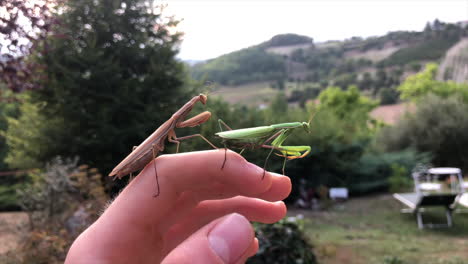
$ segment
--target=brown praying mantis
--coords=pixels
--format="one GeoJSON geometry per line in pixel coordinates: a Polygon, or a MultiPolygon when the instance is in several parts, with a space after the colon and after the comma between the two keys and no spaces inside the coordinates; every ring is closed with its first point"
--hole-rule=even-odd
{"type": "MultiPolygon", "coordinates": [[[[206,104],[207,96],[203,94],[199,95],[194,97],[171,116],[171,118],[166,121],[138,146],[134,148],[132,152],[113,169],[109,176],[113,176],[119,178],[142,169],[162,151],[164,150],[166,138],[170,142],[178,144],[176,150],[178,153],[180,141],[183,140],[195,137],[200,137],[203,139],[214,148],[217,149],[213,144],[200,134],[196,134],[177,138],[175,131],[175,128],[194,127],[202,124],[209,120],[212,114],[208,111],[203,112],[187,120],[184,120],[197,102],[201,102],[202,104],[206,104]]],[[[154,166],[157,190],[154,196],[155,197],[159,196],[160,192],[159,182],[156,167],[156,162],[153,162],[154,166]]]]}

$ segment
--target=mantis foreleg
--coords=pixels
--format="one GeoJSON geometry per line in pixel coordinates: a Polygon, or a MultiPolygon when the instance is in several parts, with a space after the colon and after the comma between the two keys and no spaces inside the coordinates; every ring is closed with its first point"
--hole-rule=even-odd
{"type": "Polygon", "coordinates": [[[234,130],[228,126],[223,120],[219,119],[218,118],[218,123],[221,131],[223,131],[222,126],[221,128],[221,124],[225,126],[228,130],[234,130]]]}

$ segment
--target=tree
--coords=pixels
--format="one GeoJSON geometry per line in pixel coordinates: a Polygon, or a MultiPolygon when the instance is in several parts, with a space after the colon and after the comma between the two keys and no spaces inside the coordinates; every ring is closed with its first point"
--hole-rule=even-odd
{"type": "Polygon", "coordinates": [[[371,74],[369,72],[365,72],[362,77],[362,79],[359,83],[359,87],[363,90],[368,90],[372,88],[373,84],[373,80],[371,74]]]}
{"type": "MultiPolygon", "coordinates": [[[[6,133],[8,125],[8,118],[17,117],[19,112],[18,102],[14,102],[2,101],[0,99],[0,171],[8,169],[8,167],[4,160],[8,152],[8,146],[5,139],[4,134],[6,133]]],[[[13,92],[6,89],[2,95],[8,98],[13,98],[12,95],[13,92]]],[[[0,91],[4,87],[0,83],[0,91]]]]}
{"type": "Polygon", "coordinates": [[[357,87],[353,85],[348,88],[348,90],[344,91],[337,87],[330,87],[320,93],[319,97],[320,105],[320,109],[325,109],[333,111],[338,117],[342,118],[346,118],[356,114],[365,122],[367,122],[369,118],[368,113],[379,104],[375,101],[361,95],[357,87]]]}
{"type": "Polygon", "coordinates": [[[458,94],[463,97],[464,102],[468,102],[468,85],[464,84],[458,84],[454,82],[450,81],[446,82],[434,80],[438,69],[437,64],[433,63],[428,63],[423,71],[419,73],[409,76],[397,89],[401,94],[402,99],[418,100],[431,93],[435,94],[442,97],[447,97],[453,95],[458,94]]]}
{"type": "Polygon", "coordinates": [[[288,109],[288,104],[287,99],[284,93],[278,93],[272,102],[270,107],[272,115],[280,115],[285,113],[288,109]]]}
{"type": "Polygon", "coordinates": [[[397,151],[409,148],[413,148],[420,152],[429,152],[433,154],[433,161],[434,165],[439,166],[460,167],[464,169],[468,169],[468,137],[466,132],[468,129],[468,104],[458,95],[451,96],[447,98],[430,94],[418,103],[416,112],[402,120],[393,127],[386,127],[378,137],[378,142],[383,146],[386,151],[397,151]]]}
{"type": "Polygon", "coordinates": [[[357,87],[355,86],[350,86],[348,90],[344,91],[337,87],[330,87],[320,93],[318,98],[320,102],[317,115],[324,116],[328,116],[329,119],[334,121],[329,121],[337,128],[345,128],[339,132],[333,132],[333,134],[337,135],[337,141],[344,142],[359,141],[362,139],[367,140],[373,135],[375,127],[371,125],[377,123],[369,115],[370,111],[378,105],[378,102],[361,95],[357,87]]]}
{"type": "Polygon", "coordinates": [[[385,105],[394,104],[398,102],[399,94],[395,89],[391,88],[384,88],[379,91],[380,104],[383,105],[385,105]]]}
{"type": "Polygon", "coordinates": [[[175,59],[180,34],[169,33],[170,27],[177,25],[175,21],[166,19],[149,1],[137,0],[122,1],[118,0],[71,0],[66,2],[59,17],[60,25],[54,28],[54,33],[64,37],[48,39],[49,53],[37,56],[36,60],[47,67],[43,70],[47,77],[41,84],[44,88],[31,94],[30,104],[35,107],[24,111],[20,120],[26,115],[39,115],[38,119],[43,120],[45,128],[33,130],[38,135],[31,136],[14,133],[29,126],[20,122],[12,122],[7,133],[7,139],[10,149],[9,160],[26,158],[21,153],[29,153],[30,164],[43,164],[58,155],[66,157],[80,156],[82,162],[91,165],[106,173],[131,151],[132,146],[138,145],[160,124],[170,117],[173,112],[186,101],[189,90],[185,88],[186,75],[182,63],[175,59]],[[37,146],[45,149],[39,152],[37,146]]]}
{"type": "Polygon", "coordinates": [[[376,90],[378,90],[382,88],[387,87],[387,83],[388,77],[386,71],[382,69],[381,69],[376,72],[375,89],[376,90]]]}
{"type": "Polygon", "coordinates": [[[24,1],[10,0],[0,0],[0,80],[6,84],[8,88],[16,92],[19,92],[24,90],[38,88],[38,83],[33,80],[37,78],[37,70],[41,65],[29,60],[28,56],[33,52],[46,53],[46,47],[42,42],[48,37],[51,26],[56,23],[53,14],[54,9],[61,0],[24,1]]]}

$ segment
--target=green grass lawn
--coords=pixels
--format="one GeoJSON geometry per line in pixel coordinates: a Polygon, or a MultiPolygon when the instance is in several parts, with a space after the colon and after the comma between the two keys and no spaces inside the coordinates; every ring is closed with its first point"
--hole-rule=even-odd
{"type": "MultiPolygon", "coordinates": [[[[289,215],[303,214],[305,218],[305,232],[315,246],[314,250],[321,264],[342,263],[359,264],[363,263],[408,264],[457,264],[468,263],[468,214],[454,214],[454,226],[451,228],[418,230],[415,217],[411,214],[401,214],[399,210],[403,207],[389,195],[382,195],[369,197],[353,199],[345,203],[336,205],[326,211],[315,212],[300,210],[290,210],[289,215]]],[[[445,222],[444,210],[435,209],[424,215],[425,222],[445,222]]]]}

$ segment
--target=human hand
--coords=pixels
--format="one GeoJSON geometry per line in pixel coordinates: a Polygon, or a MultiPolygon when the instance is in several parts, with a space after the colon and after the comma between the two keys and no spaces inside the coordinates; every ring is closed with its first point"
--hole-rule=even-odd
{"type": "Polygon", "coordinates": [[[225,167],[221,170],[221,166],[225,153],[223,149],[211,151],[193,152],[161,156],[157,158],[157,170],[161,191],[159,197],[153,198],[156,187],[154,166],[151,162],[121,193],[97,221],[86,230],[75,240],[68,253],[66,263],[206,263],[243,263],[258,250],[258,241],[255,237],[253,229],[248,220],[266,223],[274,223],[286,215],[286,206],[281,200],[287,197],[291,190],[291,183],[288,177],[267,172],[262,181],[263,169],[246,161],[243,157],[232,151],[228,151],[225,167]]]}

